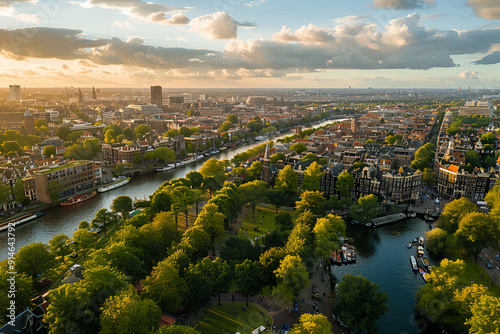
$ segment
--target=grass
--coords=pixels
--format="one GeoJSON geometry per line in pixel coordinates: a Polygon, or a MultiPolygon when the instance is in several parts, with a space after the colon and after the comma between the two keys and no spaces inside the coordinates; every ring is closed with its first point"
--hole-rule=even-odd
{"type": "Polygon", "coordinates": [[[244,231],[246,232],[251,239],[262,236],[275,229],[276,227],[274,218],[277,213],[272,209],[257,206],[255,210],[255,216],[253,215],[252,210],[249,210],[241,225],[242,228],[237,232],[238,237],[242,238],[246,238],[244,231]],[[258,231],[254,231],[254,226],[258,226],[258,231]],[[262,220],[262,224],[260,223],[262,220]]]}
{"type": "Polygon", "coordinates": [[[257,305],[250,303],[245,312],[241,310],[241,306],[245,306],[245,302],[223,302],[220,307],[216,305],[207,307],[194,328],[204,334],[209,334],[234,333],[239,332],[242,334],[249,334],[255,329],[262,325],[266,327],[266,319],[268,319],[270,326],[272,323],[272,318],[268,312],[263,308],[257,305]],[[261,311],[263,315],[260,315],[261,311]]]}
{"type": "Polygon", "coordinates": [[[56,167],[43,170],[36,172],[42,174],[46,174],[52,172],[60,170],[67,168],[74,167],[80,165],[86,164],[90,162],[91,161],[84,160],[80,161],[81,160],[70,162],[57,167],[56,167]]]}
{"type": "Polygon", "coordinates": [[[489,288],[489,289],[495,296],[500,298],[500,287],[495,284],[492,286],[490,285],[491,279],[489,275],[479,264],[475,263],[473,257],[465,255],[460,248],[457,247],[451,235],[446,241],[446,246],[445,253],[449,259],[454,260],[458,259],[463,260],[466,264],[465,270],[462,274],[468,281],[483,285],[489,288]]]}

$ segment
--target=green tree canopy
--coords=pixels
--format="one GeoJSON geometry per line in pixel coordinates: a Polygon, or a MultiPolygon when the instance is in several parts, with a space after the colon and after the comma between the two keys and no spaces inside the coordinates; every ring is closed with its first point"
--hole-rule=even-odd
{"type": "Polygon", "coordinates": [[[426,232],[426,247],[429,252],[438,257],[442,257],[444,255],[444,251],[446,247],[446,240],[449,235],[446,231],[442,229],[437,227],[430,231],[426,232]]]}
{"type": "Polygon", "coordinates": [[[237,124],[238,122],[238,118],[235,114],[231,114],[227,116],[227,121],[231,122],[233,124],[237,124]]]}
{"type": "Polygon", "coordinates": [[[19,249],[15,256],[15,267],[17,272],[26,274],[29,277],[34,281],[36,280],[38,276],[43,274],[50,269],[54,262],[54,258],[49,250],[49,246],[44,244],[40,242],[35,242],[22,247],[19,249]]]}
{"type": "Polygon", "coordinates": [[[275,188],[280,189],[289,194],[297,194],[297,174],[293,170],[293,169],[290,165],[286,165],[279,173],[275,181],[275,188]]]}
{"type": "Polygon", "coordinates": [[[309,274],[305,265],[303,264],[300,256],[286,255],[275,272],[278,283],[272,294],[286,301],[293,303],[302,289],[310,284],[309,274]]]}
{"type": "Polygon", "coordinates": [[[332,329],[332,325],[326,316],[322,314],[316,314],[316,315],[305,313],[300,316],[300,322],[293,326],[289,333],[292,334],[333,334],[332,329]]]}
{"type": "Polygon", "coordinates": [[[276,164],[279,160],[284,161],[286,158],[285,154],[280,152],[273,154],[270,158],[270,163],[272,164],[276,164]]]}
{"type": "Polygon", "coordinates": [[[292,145],[290,145],[289,149],[294,151],[298,154],[300,154],[305,151],[307,150],[307,148],[305,144],[301,142],[299,142],[292,145]]]}
{"type": "Polygon", "coordinates": [[[165,163],[169,163],[174,161],[178,158],[173,150],[166,147],[158,147],[160,148],[156,148],[153,152],[153,157],[158,160],[162,161],[165,163]]]}
{"type": "Polygon", "coordinates": [[[120,195],[114,199],[112,203],[111,208],[114,212],[119,212],[123,215],[122,216],[123,219],[127,219],[128,217],[129,212],[132,211],[132,199],[128,196],[124,195],[120,195]]]}
{"type": "Polygon", "coordinates": [[[246,304],[248,307],[248,297],[258,294],[261,290],[261,273],[260,268],[257,262],[246,259],[244,262],[235,266],[235,275],[236,283],[238,288],[246,298],[246,304]]]}
{"type": "Polygon", "coordinates": [[[333,301],[333,308],[344,324],[351,328],[356,328],[362,331],[366,330],[369,333],[378,333],[376,322],[380,316],[384,315],[388,309],[386,304],[388,300],[388,295],[379,291],[378,285],[361,276],[355,276],[351,274],[346,274],[337,286],[337,299],[333,301]]]}
{"type": "Polygon", "coordinates": [[[462,198],[452,201],[446,204],[443,211],[439,217],[438,226],[439,227],[444,230],[451,234],[455,233],[458,228],[459,223],[464,216],[470,213],[477,212],[477,206],[473,203],[469,201],[466,197],[462,197],[462,198]]]}
{"type": "Polygon", "coordinates": [[[144,124],[139,124],[134,130],[135,135],[139,137],[139,136],[143,136],[147,133],[151,131],[151,129],[148,125],[144,124]]]}
{"type": "Polygon", "coordinates": [[[473,305],[471,309],[472,317],[467,320],[466,324],[471,326],[470,327],[469,333],[473,334],[500,333],[500,299],[496,297],[488,296],[490,295],[483,295],[476,304],[473,305]]]}
{"type": "Polygon", "coordinates": [[[296,201],[296,210],[300,213],[307,211],[311,211],[313,214],[320,215],[324,213],[324,205],[325,199],[322,193],[318,191],[304,191],[300,196],[300,201],[296,201]]]}
{"type": "Polygon", "coordinates": [[[265,199],[266,192],[267,186],[266,182],[257,180],[250,182],[246,183],[239,186],[238,190],[241,196],[242,200],[249,204],[252,208],[253,213],[255,213],[255,207],[261,202],[265,199]]]}
{"type": "Polygon", "coordinates": [[[370,194],[359,198],[357,204],[351,206],[349,214],[352,218],[357,220],[361,223],[369,223],[372,219],[377,217],[382,214],[383,210],[382,204],[379,201],[377,196],[373,194],[370,194]]]}
{"type": "Polygon", "coordinates": [[[348,172],[347,171],[343,171],[343,172],[339,174],[336,184],[336,190],[339,191],[341,196],[345,197],[349,197],[351,189],[355,182],[354,176],[348,172]]]}
{"type": "Polygon", "coordinates": [[[489,245],[493,246],[497,245],[500,239],[500,227],[497,219],[490,215],[482,213],[474,212],[463,216],[460,221],[458,229],[455,234],[455,239],[458,246],[464,248],[477,260],[478,256],[482,249],[489,245]]]}
{"type": "Polygon", "coordinates": [[[303,190],[312,191],[319,191],[320,189],[320,183],[321,179],[324,174],[324,172],[320,164],[319,164],[315,161],[308,167],[306,169],[304,173],[304,179],[303,190]]]}
{"type": "Polygon", "coordinates": [[[50,250],[54,257],[57,256],[61,256],[64,263],[65,259],[65,256],[69,254],[70,250],[70,248],[67,244],[69,240],[68,236],[64,234],[58,234],[60,235],[55,235],[49,242],[49,244],[50,250]]]}
{"type": "Polygon", "coordinates": [[[263,170],[263,166],[262,162],[258,161],[254,161],[251,166],[247,168],[246,172],[247,180],[250,181],[255,180],[259,180],[262,172],[263,170]]]}
{"type": "Polygon", "coordinates": [[[46,157],[51,157],[53,154],[55,157],[56,153],[56,147],[53,145],[49,145],[45,147],[44,146],[43,155],[46,157]]]}
{"type": "MultiPolygon", "coordinates": [[[[15,311],[17,315],[29,308],[31,309],[34,306],[32,300],[31,300],[33,296],[32,283],[31,279],[26,275],[18,273],[15,277],[15,311]]],[[[10,313],[8,309],[11,305],[9,296],[11,288],[11,280],[12,274],[8,273],[7,270],[0,269],[0,321],[4,324],[11,320],[11,319],[7,317],[10,313]]]]}
{"type": "Polygon", "coordinates": [[[207,203],[202,210],[196,219],[194,226],[199,227],[209,235],[212,244],[213,254],[215,254],[215,246],[216,242],[220,241],[225,234],[224,223],[224,215],[219,212],[218,206],[212,203],[207,203]]]}

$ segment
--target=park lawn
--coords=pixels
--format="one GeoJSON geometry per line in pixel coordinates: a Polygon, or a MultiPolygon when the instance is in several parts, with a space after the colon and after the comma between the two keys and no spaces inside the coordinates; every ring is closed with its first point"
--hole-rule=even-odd
{"type": "Polygon", "coordinates": [[[246,307],[246,311],[242,311],[241,306],[245,306],[245,302],[223,302],[220,307],[216,305],[207,307],[201,316],[195,327],[195,329],[199,331],[203,334],[216,334],[229,333],[233,334],[239,332],[242,334],[249,334],[255,329],[262,325],[267,328],[272,326],[272,318],[266,310],[260,306],[250,303],[248,307],[246,307]],[[266,317],[269,322],[269,326],[266,326],[266,317]],[[236,316],[234,310],[238,310],[236,316]],[[264,315],[260,315],[261,311],[264,315]]]}
{"type": "Polygon", "coordinates": [[[241,224],[242,229],[238,230],[237,235],[241,238],[247,238],[243,232],[245,231],[252,240],[257,237],[264,235],[276,228],[275,221],[274,216],[275,218],[276,213],[273,209],[257,206],[255,209],[255,217],[250,209],[241,224]],[[257,226],[258,232],[254,231],[254,226],[257,226]],[[262,224],[259,223],[262,219],[262,224]]]}
{"type": "Polygon", "coordinates": [[[466,268],[464,273],[463,271],[463,276],[465,276],[468,281],[483,285],[489,288],[489,289],[495,296],[500,298],[500,287],[495,284],[492,286],[490,285],[491,279],[489,275],[481,266],[474,262],[473,257],[463,254],[461,249],[457,248],[454,242],[453,238],[448,238],[446,242],[447,246],[445,250],[445,253],[449,259],[454,260],[458,259],[463,260],[466,264],[466,268]]]}

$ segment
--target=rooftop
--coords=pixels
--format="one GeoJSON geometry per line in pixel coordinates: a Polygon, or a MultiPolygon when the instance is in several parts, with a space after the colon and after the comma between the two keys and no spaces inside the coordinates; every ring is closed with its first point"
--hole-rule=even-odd
{"type": "Polygon", "coordinates": [[[81,160],[77,160],[79,161],[74,161],[61,165],[58,166],[45,169],[34,172],[36,174],[45,174],[64,169],[74,167],[85,164],[89,163],[91,161],[81,160]]]}

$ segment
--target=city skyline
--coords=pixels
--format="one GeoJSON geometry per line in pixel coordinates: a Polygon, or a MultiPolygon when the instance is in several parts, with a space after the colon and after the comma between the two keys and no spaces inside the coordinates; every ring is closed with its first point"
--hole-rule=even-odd
{"type": "Polygon", "coordinates": [[[254,87],[311,88],[449,88],[500,89],[500,5],[486,0],[435,1],[431,0],[367,0],[353,4],[334,2],[310,1],[307,6],[278,0],[217,0],[206,3],[171,1],[146,2],[141,0],[33,1],[7,1],[0,2],[0,28],[0,85],[18,84],[29,87],[97,86],[102,87],[147,87],[158,84],[166,88],[250,88],[254,87]]]}

